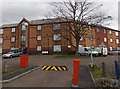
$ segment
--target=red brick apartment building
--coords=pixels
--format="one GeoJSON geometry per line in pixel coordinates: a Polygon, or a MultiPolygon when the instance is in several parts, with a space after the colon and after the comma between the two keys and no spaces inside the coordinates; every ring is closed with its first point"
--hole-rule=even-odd
{"type": "MultiPolygon", "coordinates": [[[[62,28],[63,27],[67,25],[70,25],[70,22],[67,22],[64,20],[63,19],[61,24],[58,19],[51,19],[54,20],[54,23],[49,19],[35,20],[29,21],[24,18],[18,23],[14,24],[6,24],[1,26],[0,29],[0,51],[2,51],[2,53],[6,53],[6,52],[10,51],[11,48],[21,48],[25,46],[27,46],[28,50],[28,53],[40,53],[44,51],[48,51],[50,54],[57,53],[72,53],[75,51],[74,49],[67,40],[61,37],[60,38],[61,34],[66,36],[70,38],[73,43],[75,43],[75,41],[73,37],[65,31],[63,32],[60,31],[62,28]]],[[[96,27],[92,26],[92,31],[91,29],[92,35],[92,46],[96,47],[101,46],[105,46],[108,48],[108,52],[109,50],[118,49],[120,46],[119,47],[120,38],[119,40],[120,31],[119,31],[105,27],[99,26],[100,27],[96,27]]],[[[90,47],[90,34],[88,34],[88,35],[81,38],[80,41],[80,45],[87,46],[85,47],[90,47]]]]}

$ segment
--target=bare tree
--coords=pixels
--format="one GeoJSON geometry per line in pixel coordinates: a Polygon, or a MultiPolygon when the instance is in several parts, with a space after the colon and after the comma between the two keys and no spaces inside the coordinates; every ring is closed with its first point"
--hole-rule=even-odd
{"type": "Polygon", "coordinates": [[[78,53],[78,49],[81,37],[85,35],[86,35],[86,34],[88,30],[88,29],[85,29],[86,28],[85,26],[87,25],[87,28],[89,27],[88,26],[95,25],[101,25],[105,22],[112,19],[112,17],[111,16],[107,16],[105,13],[105,12],[100,11],[100,9],[103,5],[101,4],[96,6],[95,2],[90,2],[86,0],[78,0],[80,1],[75,1],[59,2],[54,2],[50,3],[52,6],[52,13],[51,13],[53,17],[58,18],[60,22],[64,21],[60,18],[62,17],[65,20],[71,24],[66,26],[68,27],[66,27],[62,28],[61,31],[66,30],[68,34],[70,34],[74,37],[76,44],[74,45],[69,38],[70,37],[63,36],[61,36],[70,42],[71,46],[75,48],[76,52],[77,55],[78,53]]]}

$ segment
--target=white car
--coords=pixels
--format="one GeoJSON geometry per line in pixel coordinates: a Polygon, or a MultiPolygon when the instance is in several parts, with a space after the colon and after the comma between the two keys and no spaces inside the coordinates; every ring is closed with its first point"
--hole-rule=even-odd
{"type": "Polygon", "coordinates": [[[19,56],[23,53],[18,51],[12,51],[14,52],[9,52],[5,54],[2,55],[3,58],[10,58],[14,57],[19,56]]]}

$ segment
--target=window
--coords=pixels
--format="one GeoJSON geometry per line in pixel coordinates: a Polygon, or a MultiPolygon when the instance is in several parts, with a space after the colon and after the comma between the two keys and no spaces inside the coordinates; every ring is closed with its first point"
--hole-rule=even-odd
{"type": "Polygon", "coordinates": [[[24,35],[21,36],[21,41],[26,41],[26,36],[24,35]]]}
{"type": "Polygon", "coordinates": [[[11,37],[11,42],[15,42],[15,37],[11,37]]]}
{"type": "Polygon", "coordinates": [[[112,50],[112,47],[110,47],[110,50],[112,50]]]}
{"type": "Polygon", "coordinates": [[[112,38],[111,40],[110,38],[110,42],[113,42],[112,38]]]}
{"type": "Polygon", "coordinates": [[[104,29],[104,33],[106,33],[106,29],[104,29]]]}
{"type": "Polygon", "coordinates": [[[0,34],[3,34],[3,29],[0,29],[0,34]]]}
{"type": "Polygon", "coordinates": [[[41,36],[39,36],[41,35],[37,36],[37,40],[41,40],[41,36]]]}
{"type": "Polygon", "coordinates": [[[116,43],[119,44],[119,39],[116,39],[116,43]]]}
{"type": "Polygon", "coordinates": [[[61,50],[61,45],[54,45],[54,52],[60,52],[61,50]]]}
{"type": "Polygon", "coordinates": [[[61,34],[54,34],[53,36],[53,40],[61,40],[61,34]]]}
{"type": "Polygon", "coordinates": [[[26,30],[26,26],[22,24],[21,26],[21,30],[26,30]]]}
{"type": "Polygon", "coordinates": [[[97,28],[96,31],[99,32],[99,28],[97,28]]]}
{"type": "Polygon", "coordinates": [[[37,27],[37,30],[41,30],[42,28],[41,24],[40,26],[39,24],[37,27]]]}
{"type": "Polygon", "coordinates": [[[116,36],[118,36],[118,32],[115,32],[116,36]]]}
{"type": "Polygon", "coordinates": [[[53,24],[53,29],[56,30],[60,30],[60,24],[53,24]]]}
{"type": "Polygon", "coordinates": [[[107,42],[107,38],[104,38],[104,42],[107,42]]]}
{"type": "Polygon", "coordinates": [[[3,42],[3,38],[0,38],[0,44],[4,43],[3,42]]]}
{"type": "Polygon", "coordinates": [[[37,51],[41,51],[41,46],[37,46],[37,51]]]}
{"type": "Polygon", "coordinates": [[[83,37],[81,37],[80,39],[82,42],[83,38],[83,37]]]}
{"type": "Polygon", "coordinates": [[[112,34],[112,31],[110,29],[109,33],[112,34]]]}
{"type": "Polygon", "coordinates": [[[12,32],[15,32],[15,28],[12,28],[12,32]]]}

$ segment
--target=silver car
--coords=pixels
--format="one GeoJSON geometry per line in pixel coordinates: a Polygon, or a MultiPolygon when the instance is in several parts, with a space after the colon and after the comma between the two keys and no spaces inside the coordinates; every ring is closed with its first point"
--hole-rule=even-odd
{"type": "Polygon", "coordinates": [[[120,50],[111,50],[113,51],[109,51],[108,54],[110,55],[114,55],[115,54],[120,55],[120,50]]]}
{"type": "Polygon", "coordinates": [[[19,56],[23,53],[22,52],[16,51],[11,51],[7,53],[2,55],[3,58],[10,58],[14,57],[19,56]]]}

